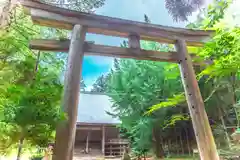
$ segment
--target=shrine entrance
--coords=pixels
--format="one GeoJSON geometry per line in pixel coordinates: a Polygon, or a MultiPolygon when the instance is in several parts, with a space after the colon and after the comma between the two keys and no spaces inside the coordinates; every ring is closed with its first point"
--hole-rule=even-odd
{"type": "Polygon", "coordinates": [[[102,16],[73,11],[48,5],[35,0],[20,0],[21,4],[26,8],[32,19],[35,24],[57,28],[72,30],[72,35],[71,40],[65,40],[61,41],[55,40],[31,40],[30,45],[31,49],[50,51],[64,51],[69,53],[68,56],[67,70],[65,80],[65,85],[63,105],[63,109],[68,114],[68,119],[62,125],[58,127],[56,134],[56,142],[54,160],[68,160],[72,159],[73,145],[75,138],[77,110],[78,104],[79,90],[83,57],[85,55],[96,55],[114,57],[139,59],[142,60],[149,60],[166,62],[179,63],[182,80],[196,138],[201,159],[204,160],[219,160],[219,158],[209,122],[193,67],[192,57],[187,50],[187,46],[201,47],[203,44],[203,40],[210,36],[213,32],[212,31],[194,30],[162,26],[102,16]],[[129,42],[129,48],[124,48],[92,44],[85,41],[86,33],[91,33],[128,38],[129,42]],[[175,44],[177,52],[164,52],[144,50],[140,48],[140,40],[148,40],[162,43],[175,44]]]}

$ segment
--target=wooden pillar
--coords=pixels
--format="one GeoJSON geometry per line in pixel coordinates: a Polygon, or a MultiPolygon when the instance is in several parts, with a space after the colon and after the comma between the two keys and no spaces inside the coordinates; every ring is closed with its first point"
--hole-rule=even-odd
{"type": "Polygon", "coordinates": [[[176,43],[176,47],[179,57],[179,64],[182,80],[189,109],[195,134],[200,155],[201,160],[219,160],[219,158],[216,147],[211,129],[202,98],[199,88],[195,73],[193,68],[192,61],[188,53],[187,52],[187,48],[185,40],[178,40],[176,43]]]}
{"type": "Polygon", "coordinates": [[[84,53],[83,46],[85,38],[86,33],[86,29],[83,27],[79,25],[75,25],[73,29],[70,46],[69,51],[67,66],[67,70],[65,74],[64,94],[63,103],[63,109],[64,111],[67,115],[67,120],[58,126],[56,134],[55,155],[53,156],[53,160],[69,160],[71,157],[72,148],[75,140],[76,124],[78,109],[78,103],[80,87],[81,74],[83,57],[84,53]]]}
{"type": "Polygon", "coordinates": [[[128,37],[129,48],[136,49],[140,49],[140,36],[136,34],[130,34],[128,37]]]}
{"type": "Polygon", "coordinates": [[[69,160],[73,160],[74,154],[74,145],[76,144],[73,143],[70,154],[69,159],[69,160]]]}
{"type": "Polygon", "coordinates": [[[102,126],[102,152],[104,156],[105,153],[105,126],[102,126]]]}
{"type": "Polygon", "coordinates": [[[90,135],[90,131],[88,131],[86,141],[86,148],[85,149],[86,153],[89,153],[89,141],[90,135]]]}

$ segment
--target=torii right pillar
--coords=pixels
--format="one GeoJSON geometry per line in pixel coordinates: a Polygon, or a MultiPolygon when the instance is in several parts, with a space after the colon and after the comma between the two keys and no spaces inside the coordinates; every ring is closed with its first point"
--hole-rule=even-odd
{"type": "Polygon", "coordinates": [[[212,132],[207,115],[205,109],[203,100],[200,91],[196,77],[193,67],[192,61],[187,51],[187,46],[185,40],[177,40],[175,45],[179,56],[179,66],[181,74],[181,76],[184,88],[190,113],[195,134],[196,139],[201,160],[219,160],[219,156],[217,151],[216,146],[212,132]]]}

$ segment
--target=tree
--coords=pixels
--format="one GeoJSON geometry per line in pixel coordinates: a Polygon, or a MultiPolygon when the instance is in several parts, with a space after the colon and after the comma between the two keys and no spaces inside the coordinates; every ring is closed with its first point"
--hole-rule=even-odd
{"type": "Polygon", "coordinates": [[[212,4],[208,6],[208,8],[203,9],[202,8],[198,14],[197,19],[196,21],[187,25],[188,28],[207,29],[211,28],[216,24],[218,23],[219,25],[220,19],[221,21],[224,17],[226,11],[230,4],[232,4],[232,0],[226,0],[228,1],[222,0],[214,0],[212,4]]]}
{"type": "MultiPolygon", "coordinates": [[[[160,137],[163,128],[166,122],[166,118],[173,116],[178,109],[172,112],[172,107],[167,108],[163,108],[158,112],[148,116],[144,115],[149,109],[149,107],[159,102],[164,101],[168,97],[182,90],[181,83],[179,76],[179,73],[174,75],[167,74],[166,71],[168,67],[168,63],[162,63],[147,61],[142,61],[126,59],[122,59],[120,60],[115,60],[115,67],[110,75],[109,88],[108,94],[112,99],[114,103],[113,107],[114,111],[118,117],[122,122],[121,127],[127,131],[127,133],[131,139],[134,150],[137,154],[144,154],[150,149],[153,144],[156,144],[156,155],[159,157],[163,156],[163,151],[161,147],[160,137]],[[152,142],[152,135],[156,141],[157,142],[152,142]]],[[[151,47],[153,46],[157,48],[155,45],[148,45],[151,47]]],[[[172,69],[172,73],[176,73],[172,69]]],[[[150,49],[149,47],[144,49],[150,49]]],[[[181,107],[178,108],[181,110],[181,107]]]]}
{"type": "Polygon", "coordinates": [[[102,75],[98,77],[96,81],[94,82],[93,87],[91,90],[91,92],[104,93],[107,91],[107,82],[109,79],[109,74],[105,74],[107,75],[102,75]]]}
{"type": "Polygon", "coordinates": [[[97,8],[98,8],[104,5],[105,0],[43,0],[44,2],[61,7],[73,10],[85,12],[94,12],[94,9],[97,8]]]}
{"type": "Polygon", "coordinates": [[[171,0],[165,0],[165,5],[168,10],[168,11],[175,21],[185,21],[189,18],[186,18],[192,14],[192,13],[198,9],[204,4],[204,0],[171,0]]]}
{"type": "Polygon", "coordinates": [[[208,113],[212,119],[214,119],[217,125],[216,129],[214,130],[217,135],[216,138],[223,139],[220,137],[225,137],[225,141],[228,147],[231,148],[231,144],[229,136],[229,133],[226,128],[226,125],[230,125],[233,126],[237,124],[237,128],[239,125],[239,114],[237,104],[239,97],[237,90],[239,88],[238,63],[236,58],[233,58],[238,55],[238,50],[235,50],[239,43],[235,36],[239,37],[238,36],[239,32],[237,28],[232,28],[232,26],[222,22],[228,15],[224,14],[232,2],[231,0],[227,1],[219,0],[221,1],[216,1],[212,4],[206,9],[202,11],[201,15],[195,24],[190,24],[189,27],[194,28],[212,28],[216,30],[216,34],[205,46],[205,47],[197,53],[206,59],[213,59],[213,63],[206,68],[200,73],[199,77],[205,77],[205,82],[202,82],[204,88],[204,92],[208,95],[205,100],[208,113]],[[219,136],[221,132],[223,136],[219,136]],[[218,111],[216,115],[216,110],[218,111]]]}
{"type": "Polygon", "coordinates": [[[3,117],[1,119],[1,124],[7,127],[0,139],[6,142],[8,142],[7,147],[14,145],[19,141],[18,154],[17,159],[20,159],[21,152],[24,142],[34,146],[36,145],[41,147],[45,145],[54,138],[52,133],[53,133],[58,123],[60,123],[64,116],[60,109],[60,102],[63,86],[60,80],[60,73],[64,63],[55,60],[50,56],[46,55],[41,57],[38,51],[36,56],[28,47],[28,41],[32,36],[36,36],[39,32],[38,27],[33,27],[27,16],[23,14],[22,10],[18,7],[14,9],[14,16],[11,16],[9,26],[7,26],[7,30],[1,30],[1,40],[0,44],[1,56],[1,83],[0,104],[3,117]]]}
{"type": "MultiPolygon", "coordinates": [[[[224,146],[227,144],[228,148],[231,148],[231,144],[229,136],[229,132],[226,127],[226,125],[239,126],[239,114],[237,102],[239,98],[239,95],[236,88],[239,88],[238,63],[238,54],[239,52],[237,48],[239,41],[237,37],[239,36],[239,28],[230,28],[226,25],[221,25],[221,20],[224,16],[223,14],[230,4],[230,2],[226,1],[214,1],[214,3],[201,13],[198,20],[194,23],[189,25],[189,27],[196,28],[202,28],[207,29],[211,28],[216,29],[216,35],[210,40],[206,44],[203,49],[193,49],[198,52],[197,54],[207,60],[211,59],[213,63],[198,71],[199,84],[205,104],[206,108],[215,136],[218,142],[220,142],[218,146],[224,146]],[[226,144],[222,145],[222,142],[226,144]]],[[[162,102],[154,107],[153,106],[151,111],[153,111],[159,107],[160,109],[162,105],[170,106],[173,104],[184,101],[185,97],[178,99],[176,97],[167,102],[162,102]]],[[[194,48],[188,48],[191,50],[194,48]]]]}
{"type": "Polygon", "coordinates": [[[80,85],[80,89],[81,91],[85,91],[86,87],[85,83],[83,79],[81,79],[80,85]]]}
{"type": "MultiPolygon", "coordinates": [[[[145,74],[145,77],[151,77],[149,72],[155,72],[155,76],[158,72],[165,73],[160,76],[167,76],[166,80],[172,76],[176,78],[177,73],[176,70],[177,66],[175,65],[168,66],[167,68],[175,70],[168,75],[160,69],[163,66],[158,66],[158,71],[151,70],[146,66],[140,65],[140,62],[132,60],[121,60],[114,65],[118,68],[116,73],[112,73],[116,84],[109,83],[114,88],[109,88],[113,91],[110,95],[115,103],[113,107],[122,121],[122,130],[124,130],[126,136],[130,138],[135,147],[137,146],[138,151],[145,151],[151,147],[143,140],[151,141],[147,137],[151,137],[153,134],[149,132],[152,123],[151,118],[155,118],[151,114],[150,119],[146,119],[143,109],[146,110],[144,106],[146,99],[151,99],[151,102],[147,102],[149,106],[154,101],[157,95],[162,96],[166,96],[161,100],[157,100],[161,103],[154,102],[149,112],[164,118],[166,120],[170,116],[170,124],[177,126],[183,126],[183,120],[187,120],[183,116],[186,112],[184,107],[179,117],[173,111],[177,112],[176,107],[172,110],[168,107],[185,105],[185,98],[180,90],[174,90],[175,92],[168,94],[169,90],[167,89],[162,93],[155,94],[153,87],[144,94],[154,94],[150,97],[146,98],[142,91],[145,87],[139,79],[136,83],[135,81],[137,72],[140,79],[152,86],[160,82],[148,81],[141,76],[141,74],[145,74]],[[142,139],[140,125],[144,128],[144,135],[147,136],[142,139]],[[139,141],[144,144],[148,148],[142,148],[137,142],[139,141]],[[144,69],[148,69],[148,73],[144,73],[144,69]],[[136,86],[139,86],[138,90],[136,90],[136,86]],[[139,129],[134,130],[135,127],[139,129]],[[171,96],[175,94],[177,96],[171,96]]],[[[213,63],[205,68],[197,69],[199,81],[199,85],[206,104],[206,107],[211,125],[214,131],[215,136],[220,141],[219,145],[222,145],[222,140],[230,138],[226,129],[226,124],[234,124],[238,118],[238,110],[237,112],[237,116],[232,115],[232,111],[238,109],[230,106],[235,106],[239,95],[235,90],[239,88],[238,57],[238,48],[237,48],[239,41],[239,28],[227,29],[218,28],[216,35],[207,43],[203,49],[188,48],[197,52],[204,59],[212,59],[213,63]]],[[[213,17],[212,21],[204,20],[202,23],[200,20],[201,25],[207,27],[212,27],[219,22],[222,16],[218,16],[219,11],[215,11],[217,15],[213,15],[212,11],[212,7],[208,7],[211,9],[206,12],[209,19],[213,17]]],[[[222,13],[225,10],[228,4],[218,1],[216,5],[221,4],[222,9],[218,8],[222,13]]],[[[144,43],[146,44],[142,44],[143,48],[151,46],[151,49],[160,48],[155,44],[144,43]]],[[[168,132],[166,136],[162,133],[161,136],[166,138],[172,134],[168,132]]],[[[164,83],[160,85],[162,90],[166,84],[164,83]]],[[[171,128],[163,131],[161,132],[171,131],[171,128]]],[[[158,77],[159,81],[166,78],[158,77]]],[[[159,121],[157,122],[160,124],[164,124],[159,121]]],[[[188,129],[189,123],[188,126],[183,127],[188,129]]],[[[169,82],[170,85],[175,83],[169,82]]],[[[148,19],[146,15],[144,19],[148,19]]],[[[147,62],[150,66],[151,62],[147,62]]]]}
{"type": "MultiPolygon", "coordinates": [[[[122,135],[131,140],[131,146],[135,154],[139,157],[145,155],[150,149],[154,148],[157,157],[162,157],[164,153],[161,142],[161,138],[170,138],[169,133],[173,133],[171,127],[178,121],[189,119],[186,113],[186,105],[178,105],[179,103],[173,103],[169,106],[162,105],[158,111],[148,115],[150,107],[166,100],[173,95],[181,92],[182,88],[179,71],[176,64],[171,64],[164,62],[143,61],[127,59],[114,59],[114,66],[110,75],[110,79],[108,82],[108,93],[114,102],[113,107],[115,115],[122,121],[120,127],[122,135]],[[179,112],[183,113],[180,116],[179,112]]],[[[148,50],[173,51],[172,46],[152,42],[142,41],[141,47],[148,50]]],[[[146,22],[149,23],[150,21],[146,15],[144,17],[146,22]]],[[[125,47],[129,45],[125,42],[120,46],[125,47]]]]}
{"type": "Polygon", "coordinates": [[[26,140],[33,145],[37,145],[42,147],[47,145],[52,138],[52,134],[58,124],[63,120],[64,116],[60,109],[60,104],[61,94],[63,86],[59,80],[59,76],[52,72],[48,72],[47,69],[39,69],[34,80],[27,85],[24,86],[20,85],[11,85],[4,94],[8,100],[8,104],[4,104],[4,118],[3,122],[16,125],[18,127],[19,135],[19,144],[18,159],[20,159],[21,149],[25,139],[26,140]]]}

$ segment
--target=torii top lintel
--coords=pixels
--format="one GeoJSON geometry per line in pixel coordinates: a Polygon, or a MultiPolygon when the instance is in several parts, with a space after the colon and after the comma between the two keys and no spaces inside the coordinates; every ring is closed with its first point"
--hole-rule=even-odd
{"type": "Polygon", "coordinates": [[[179,28],[163,26],[133,21],[116,18],[80,12],[70,10],[57,7],[40,2],[37,0],[20,0],[21,4],[29,9],[29,12],[35,24],[52,27],[56,28],[69,29],[71,30],[75,24],[79,24],[87,27],[89,33],[93,33],[106,35],[113,36],[123,37],[127,37],[132,34],[138,34],[142,40],[147,40],[159,42],[164,43],[174,43],[178,39],[184,39],[187,43],[187,45],[194,46],[202,46],[204,40],[214,32],[210,30],[205,31],[203,30],[195,30],[179,28]]]}

